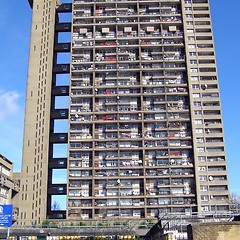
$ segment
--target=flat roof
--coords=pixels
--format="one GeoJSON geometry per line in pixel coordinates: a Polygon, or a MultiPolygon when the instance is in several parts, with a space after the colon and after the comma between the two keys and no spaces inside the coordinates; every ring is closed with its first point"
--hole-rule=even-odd
{"type": "Polygon", "coordinates": [[[11,161],[1,154],[0,153],[0,158],[1,158],[7,162],[12,165],[13,163],[11,161]]]}

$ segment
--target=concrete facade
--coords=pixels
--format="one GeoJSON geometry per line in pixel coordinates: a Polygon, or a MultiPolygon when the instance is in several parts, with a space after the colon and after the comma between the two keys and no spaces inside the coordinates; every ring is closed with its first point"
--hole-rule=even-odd
{"type": "Polygon", "coordinates": [[[26,107],[21,187],[19,224],[40,224],[45,218],[74,220],[85,219],[155,219],[167,213],[190,214],[195,211],[203,214],[228,211],[229,192],[219,89],[210,12],[209,0],[167,0],[99,1],[77,0],[62,4],[57,1],[35,0],[30,2],[33,12],[26,107]],[[53,174],[65,170],[68,179],[63,183],[54,183],[53,174]],[[54,208],[54,200],[61,196],[66,196],[66,209],[54,208]],[[56,131],[56,125],[59,120],[67,121],[68,131],[56,131]],[[67,98],[68,108],[57,108],[57,100],[67,98]],[[70,54],[70,60],[59,64],[60,53],[70,54]],[[61,17],[65,14],[71,14],[71,22],[61,22],[61,17]],[[67,33],[71,35],[67,41],[60,41],[60,33],[67,33]],[[64,154],[57,148],[68,146],[64,154]],[[68,80],[63,83],[59,80],[63,76],[68,80]]]}

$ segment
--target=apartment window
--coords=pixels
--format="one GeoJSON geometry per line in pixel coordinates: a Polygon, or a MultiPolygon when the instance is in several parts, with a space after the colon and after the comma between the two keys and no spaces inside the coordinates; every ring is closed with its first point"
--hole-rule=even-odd
{"type": "Polygon", "coordinates": [[[202,185],[200,185],[200,191],[208,191],[208,186],[202,185]]]}
{"type": "Polygon", "coordinates": [[[196,11],[207,11],[210,9],[207,7],[193,7],[193,10],[196,11]]]}
{"type": "Polygon", "coordinates": [[[186,21],[186,23],[188,26],[192,26],[193,25],[193,21],[186,21]]]}
{"type": "Polygon", "coordinates": [[[192,29],[187,29],[187,33],[194,33],[194,30],[192,29]]]}
{"type": "Polygon", "coordinates": [[[199,33],[210,33],[211,31],[210,27],[209,29],[196,29],[196,32],[199,33]]]}
{"type": "Polygon", "coordinates": [[[191,14],[186,14],[186,18],[193,18],[193,15],[191,14]]]}
{"type": "Polygon", "coordinates": [[[196,56],[197,55],[196,52],[189,52],[189,56],[196,56]]]}
{"type": "Polygon", "coordinates": [[[224,152],[224,148],[222,147],[209,147],[208,149],[207,147],[207,152],[224,152]]]}
{"type": "Polygon", "coordinates": [[[222,191],[227,190],[227,186],[210,186],[209,190],[212,191],[222,191]]]}

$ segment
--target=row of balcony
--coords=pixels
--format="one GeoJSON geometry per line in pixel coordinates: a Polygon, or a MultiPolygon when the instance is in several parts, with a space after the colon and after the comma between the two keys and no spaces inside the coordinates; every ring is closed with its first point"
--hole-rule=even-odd
{"type": "Polygon", "coordinates": [[[117,63],[108,64],[104,63],[100,64],[99,63],[94,65],[86,63],[84,64],[76,64],[72,65],[72,72],[82,71],[86,71],[90,70],[91,71],[96,70],[94,71],[101,70],[115,70],[113,71],[119,70],[117,71],[122,70],[143,69],[148,69],[157,70],[162,69],[162,70],[167,68],[168,69],[178,68],[178,70],[185,70],[185,64],[177,63],[171,63],[169,62],[164,64],[158,63],[142,63],[141,65],[138,63],[126,63],[120,64],[122,63],[116,64],[117,63]]]}
{"type": "MultiPolygon", "coordinates": [[[[72,89],[75,89],[79,87],[93,87],[93,85],[97,87],[105,86],[107,87],[116,86],[114,87],[121,86],[132,86],[151,85],[155,86],[162,85],[170,85],[168,84],[175,85],[186,85],[186,82],[182,79],[177,80],[173,79],[172,80],[164,79],[166,80],[160,79],[154,79],[154,77],[144,77],[141,82],[136,78],[128,77],[121,77],[123,78],[122,80],[120,75],[118,78],[117,76],[115,80],[110,79],[113,77],[103,77],[105,76],[97,77],[96,76],[95,81],[94,85],[93,82],[90,78],[82,78],[81,75],[73,75],[73,78],[71,84],[72,89]],[[78,78],[82,80],[74,80],[78,78]],[[125,79],[128,78],[130,79],[125,79]]],[[[93,93],[88,91],[84,94],[91,94],[93,93]]]]}
{"type": "MultiPolygon", "coordinates": [[[[130,148],[128,147],[136,148],[140,148],[144,146],[147,148],[155,148],[162,147],[160,148],[173,147],[192,147],[192,143],[193,142],[184,140],[180,141],[176,141],[156,140],[151,140],[153,141],[148,140],[144,140],[144,143],[139,139],[140,137],[136,138],[131,138],[131,142],[129,142],[129,138],[125,139],[128,141],[117,142],[119,141],[114,141],[114,138],[112,138],[112,142],[108,142],[110,138],[106,138],[106,142],[101,141],[104,139],[98,140],[100,141],[95,141],[95,145],[94,148],[98,149],[107,148],[130,148]],[[135,141],[132,140],[134,139],[135,141]]],[[[70,142],[70,144],[69,148],[72,149],[80,148],[87,149],[91,149],[93,148],[93,144],[90,142],[85,142],[86,140],[92,140],[89,138],[86,139],[84,139],[85,141],[79,142],[70,142]]],[[[215,152],[220,152],[220,148],[218,151],[215,152]]],[[[210,149],[209,152],[211,152],[210,149]]]]}
{"type": "MultiPolygon", "coordinates": [[[[195,174],[194,173],[193,169],[189,168],[171,169],[165,168],[162,168],[158,169],[146,169],[146,171],[145,176],[142,169],[131,169],[133,170],[125,169],[120,169],[119,171],[116,169],[109,169],[101,170],[96,169],[94,172],[94,176],[97,177],[106,177],[104,176],[113,177],[127,177],[156,176],[183,176],[183,175],[187,177],[188,176],[195,174]]],[[[69,177],[89,177],[93,176],[92,170],[70,170],[69,173],[69,177]]],[[[220,180],[222,179],[217,179],[220,180]]]]}
{"type": "MultiPolygon", "coordinates": [[[[107,219],[112,218],[117,218],[121,217],[129,219],[129,218],[134,219],[141,219],[144,215],[147,218],[155,218],[159,217],[159,214],[164,214],[173,212],[174,213],[179,213],[184,214],[193,212],[192,211],[192,207],[186,207],[180,206],[182,207],[175,206],[173,205],[168,207],[164,206],[158,208],[148,209],[147,208],[147,212],[146,216],[144,210],[143,208],[139,209],[120,209],[119,211],[119,208],[115,209],[106,209],[102,210],[101,208],[94,211],[94,215],[92,209],[70,209],[68,215],[70,218],[92,219],[93,215],[97,218],[107,219]]],[[[227,206],[226,209],[224,210],[227,210],[227,206]]]]}
{"type": "Polygon", "coordinates": [[[144,24],[150,24],[148,23],[155,24],[153,23],[162,24],[165,28],[164,24],[174,24],[175,26],[182,23],[181,17],[175,17],[177,16],[171,17],[160,17],[162,16],[154,17],[150,17],[146,15],[143,17],[138,18],[137,16],[131,16],[131,17],[120,14],[118,15],[106,13],[101,13],[103,14],[92,16],[91,14],[87,14],[89,16],[85,17],[84,14],[76,14],[73,21],[74,26],[87,24],[85,25],[90,25],[94,24],[97,28],[97,26],[103,24],[104,27],[107,24],[111,26],[112,25],[118,25],[118,27],[123,26],[127,23],[129,23],[128,25],[132,26],[133,27],[137,25],[135,24],[141,24],[139,25],[144,26],[144,24]],[[111,16],[111,18],[105,18],[108,17],[111,16]]]}
{"type": "Polygon", "coordinates": [[[95,16],[96,18],[100,16],[110,16],[115,15],[119,16],[123,15],[125,16],[132,17],[132,15],[166,15],[177,16],[181,14],[180,7],[181,6],[171,5],[164,5],[160,4],[157,2],[146,5],[147,4],[139,4],[135,3],[131,3],[131,5],[127,4],[122,4],[118,2],[117,5],[112,3],[102,4],[95,3],[94,5],[86,4],[82,6],[78,5],[75,5],[73,15],[76,17],[88,17],[95,16]]]}
{"type": "MultiPolygon", "coordinates": [[[[73,48],[75,48],[82,47],[87,48],[87,46],[98,48],[100,49],[101,47],[114,48],[121,46],[128,47],[136,47],[140,45],[142,47],[155,47],[153,46],[158,47],[160,46],[164,48],[163,51],[166,52],[173,52],[175,51],[174,47],[183,47],[184,46],[182,42],[180,41],[166,41],[164,42],[160,40],[162,39],[155,39],[154,40],[152,36],[149,36],[149,39],[142,40],[138,41],[137,39],[133,40],[129,39],[130,40],[126,40],[110,41],[112,40],[104,41],[96,41],[83,39],[73,40],[73,48]],[[172,46],[173,48],[170,49],[169,46],[172,46]]],[[[125,37],[128,38],[130,37],[125,37]]]]}
{"type": "MultiPolygon", "coordinates": [[[[116,57],[117,55],[116,53],[108,52],[104,53],[96,53],[95,60],[95,62],[103,62],[130,61],[136,61],[140,60],[136,52],[128,53],[124,54],[127,56],[123,56],[123,54],[118,53],[118,57],[116,57]],[[105,56],[109,54],[113,55],[111,57],[105,56]]],[[[143,61],[153,60],[151,61],[163,62],[167,60],[168,60],[168,64],[165,63],[166,66],[170,65],[173,59],[175,63],[175,61],[178,60],[185,60],[185,58],[181,56],[169,55],[164,54],[158,55],[153,56],[151,53],[142,53],[141,56],[141,63],[146,63],[143,61]]],[[[84,53],[86,54],[82,54],[82,56],[73,56],[72,61],[73,65],[75,65],[78,63],[80,63],[93,62],[93,58],[92,58],[90,53],[88,54],[84,53]]]]}
{"type": "MultiPolygon", "coordinates": [[[[99,3],[115,3],[115,2],[119,4],[119,2],[122,2],[127,3],[131,2],[131,4],[136,2],[136,3],[140,1],[145,3],[146,1],[150,3],[156,3],[158,4],[158,0],[157,3],[156,0],[145,0],[147,1],[142,0],[136,1],[138,0],[132,0],[128,1],[124,0],[95,0],[94,2],[91,0],[74,0],[74,6],[77,7],[82,5],[82,3],[86,3],[87,4],[92,3],[90,4],[99,3]]],[[[172,4],[174,4],[173,6],[180,3],[180,0],[163,0],[163,3],[166,3],[166,5],[163,5],[167,8],[171,8],[172,4]]],[[[192,2],[189,0],[185,0],[187,4],[192,2]]]]}
{"type": "MultiPolygon", "coordinates": [[[[71,92],[73,104],[78,104],[77,101],[81,102],[83,100],[79,97],[82,97],[82,95],[87,95],[83,97],[88,97],[86,101],[85,105],[91,105],[89,103],[91,95],[95,95],[97,100],[96,102],[100,102],[100,106],[109,103],[114,103],[119,105],[122,103],[126,103],[126,99],[129,99],[129,94],[131,98],[137,97],[136,95],[142,95],[155,94],[159,95],[159,101],[156,101],[156,103],[171,102],[170,104],[177,102],[183,99],[187,96],[187,87],[175,87],[169,88],[151,86],[147,88],[147,87],[143,88],[143,92],[140,87],[134,88],[110,88],[102,89],[104,88],[86,89],[88,88],[73,89],[71,92]],[[103,95],[102,98],[96,96],[98,95],[103,95]]],[[[218,97],[218,94],[209,92],[201,95],[205,98],[214,98],[218,97]]],[[[134,106],[134,103],[129,103],[134,106]]],[[[149,96],[145,97],[149,99],[149,96]]],[[[151,98],[154,99],[154,96],[151,98]]],[[[147,104],[142,103],[145,105],[147,104]]],[[[73,107],[74,110],[74,106],[73,107]]]]}
{"type": "MultiPolygon", "coordinates": [[[[144,132],[149,133],[155,134],[161,131],[162,137],[181,137],[181,136],[185,137],[185,136],[190,134],[190,132],[186,132],[189,127],[190,126],[186,124],[188,123],[180,122],[170,122],[168,125],[165,121],[160,123],[145,123],[143,130],[144,132]],[[163,131],[165,127],[167,130],[169,127],[173,128],[177,128],[163,131]],[[183,136],[184,132],[186,134],[183,136]]],[[[122,123],[118,124],[116,123],[114,124],[97,124],[95,127],[95,131],[96,133],[109,132],[114,132],[118,131],[123,132],[137,132],[142,128],[141,124],[135,123],[122,123]]],[[[78,130],[82,132],[80,133],[85,133],[89,134],[92,128],[92,124],[86,125],[88,124],[81,124],[77,123],[79,124],[73,124],[70,126],[70,130],[78,130]]],[[[79,132],[78,134],[77,131],[75,136],[78,136],[79,132]]],[[[70,135],[73,136],[75,135],[70,135]]]]}
{"type": "MultiPolygon", "coordinates": [[[[120,112],[139,111],[145,111],[152,112],[156,111],[160,112],[166,110],[164,111],[172,112],[170,111],[176,112],[185,110],[189,110],[189,107],[187,106],[178,106],[165,108],[161,106],[146,106],[142,108],[140,107],[128,105],[126,106],[120,106],[116,107],[112,106],[108,107],[104,106],[95,106],[95,112],[120,112]]],[[[90,107],[89,106],[85,106],[83,107],[72,107],[71,109],[71,113],[75,113],[90,112],[92,111],[90,107]]],[[[103,117],[97,117],[96,121],[97,120],[110,120],[107,115],[106,117],[102,116],[103,117]]],[[[209,114],[204,114],[207,115],[212,115],[211,113],[209,114]]]]}
{"type": "MultiPolygon", "coordinates": [[[[193,161],[189,158],[190,152],[189,150],[173,151],[171,149],[169,153],[167,150],[162,150],[152,151],[146,150],[145,161],[145,166],[155,166],[172,165],[172,168],[175,164],[178,165],[191,165],[193,161]]],[[[101,152],[95,151],[96,159],[101,161],[110,159],[114,160],[115,159],[120,159],[129,160],[140,161],[139,151],[115,151],[101,152]]],[[[74,152],[72,150],[70,153],[69,159],[72,167],[76,166],[85,167],[92,167],[92,152],[84,151],[79,150],[74,152]],[[84,164],[86,165],[79,165],[84,164]]],[[[209,165],[212,161],[215,165],[217,161],[218,165],[225,162],[225,158],[219,154],[214,156],[209,156],[207,157],[203,156],[199,157],[198,162],[208,162],[209,165]]]]}
{"type": "MultiPolygon", "coordinates": [[[[172,197],[174,198],[169,198],[149,199],[147,200],[147,204],[144,204],[144,200],[143,202],[142,199],[135,199],[137,198],[131,199],[119,199],[121,200],[115,199],[111,199],[110,201],[102,199],[103,200],[96,200],[95,204],[94,205],[96,207],[104,207],[123,206],[143,206],[162,205],[177,205],[182,204],[180,205],[187,204],[195,204],[195,200],[194,198],[184,197],[172,197]]],[[[70,200],[68,206],[69,207],[92,207],[93,205],[91,201],[85,200],[87,201],[77,200],[70,200]]]]}
{"type": "MultiPolygon", "coordinates": [[[[95,168],[99,168],[124,167],[142,167],[143,165],[143,161],[139,158],[132,159],[132,160],[124,160],[119,162],[118,160],[108,160],[102,161],[104,160],[98,160],[100,161],[95,160],[95,165],[94,163],[95,168]]],[[[192,167],[193,166],[192,161],[187,160],[185,161],[186,162],[178,160],[173,159],[169,160],[161,160],[163,161],[157,160],[146,160],[144,166],[147,167],[167,167],[171,166],[171,168],[176,168],[180,166],[188,167],[192,167]]],[[[91,161],[87,161],[86,160],[82,161],[70,161],[69,164],[69,168],[74,169],[84,168],[88,168],[93,166],[91,161]]],[[[213,168],[214,172],[216,170],[224,170],[223,168],[219,167],[215,169],[213,168]]],[[[208,170],[211,171],[211,169],[208,170]]]]}
{"type": "MultiPolygon", "coordinates": [[[[94,93],[93,93],[93,89],[88,90],[88,88],[82,88],[83,87],[89,86],[93,86],[94,85],[89,81],[72,81],[71,86],[72,84],[72,95],[77,95],[74,93],[76,93],[75,89],[81,88],[81,95],[83,94],[87,95],[88,94],[94,95],[93,94],[113,94],[111,91],[111,86],[115,87],[119,86],[120,91],[124,91],[122,90],[121,90],[121,86],[131,86],[135,88],[136,90],[135,86],[140,87],[146,85],[153,85],[151,91],[155,91],[154,90],[153,88],[157,87],[159,85],[171,84],[178,85],[186,85],[184,86],[175,86],[171,88],[167,86],[166,87],[162,87],[162,93],[167,92],[171,93],[174,92],[185,92],[187,91],[186,84],[184,81],[179,80],[166,80],[166,81],[159,79],[151,79],[147,80],[142,78],[142,82],[135,80],[120,80],[122,79],[114,80],[98,80],[98,78],[95,79],[95,84],[96,88],[94,89],[94,93]],[[102,87],[104,87],[105,86],[108,88],[104,91],[102,87]]],[[[205,97],[213,97],[210,93],[208,94],[204,94],[205,97]]],[[[145,88],[145,92],[146,94],[149,89],[145,88]]],[[[130,89],[128,90],[129,92],[127,93],[130,93],[130,89]]],[[[117,91],[116,89],[113,91],[117,91]]]]}
{"type": "MultiPolygon", "coordinates": [[[[142,120],[142,117],[140,113],[134,113],[130,114],[121,114],[95,115],[89,114],[83,115],[75,114],[71,116],[71,121],[90,121],[92,122],[93,120],[97,122],[108,121],[117,121],[115,120],[121,121],[138,120],[142,120]]],[[[143,120],[150,121],[160,120],[165,121],[170,120],[189,121],[191,116],[187,113],[160,113],[153,114],[147,113],[145,113],[144,116],[143,120]]]]}
{"type": "MultiPolygon", "coordinates": [[[[140,187],[131,188],[111,188],[111,189],[99,187],[95,186],[94,191],[94,196],[98,197],[113,196],[141,196],[145,194],[140,189],[140,187]]],[[[146,194],[144,195],[178,195],[176,196],[183,195],[187,195],[192,194],[191,192],[191,188],[189,187],[173,187],[171,188],[167,187],[163,188],[161,187],[159,188],[147,188],[146,190],[146,194]]],[[[80,197],[84,196],[87,197],[92,196],[92,189],[88,188],[80,189],[71,189],[70,187],[68,196],[71,197],[80,197]]]]}
{"type": "MultiPolygon", "coordinates": [[[[115,139],[119,139],[123,138],[130,139],[140,138],[144,137],[144,138],[147,143],[147,139],[160,139],[169,138],[169,145],[172,146],[179,146],[181,145],[181,141],[187,141],[185,140],[171,140],[171,138],[182,138],[186,139],[187,137],[191,137],[191,133],[190,131],[187,133],[183,131],[184,132],[176,132],[172,131],[172,132],[168,134],[167,132],[148,132],[143,135],[139,132],[138,131],[136,132],[123,132],[115,133],[117,132],[109,133],[95,133],[94,136],[95,139],[110,139],[108,138],[115,139]]],[[[93,135],[92,136],[91,132],[87,133],[78,133],[74,132],[70,134],[70,140],[92,139],[93,135]]]]}
{"type": "MultiPolygon", "coordinates": [[[[173,189],[177,189],[174,187],[178,186],[187,188],[192,181],[193,183],[193,179],[181,178],[172,178],[171,180],[167,178],[163,179],[151,179],[147,181],[146,186],[146,190],[151,189],[156,189],[164,187],[172,187],[173,189]],[[171,181],[171,185],[170,184],[171,181]]],[[[106,180],[95,180],[96,182],[93,189],[114,188],[116,187],[121,188],[125,188],[140,189],[140,186],[143,182],[143,180],[135,180],[117,179],[113,180],[110,179],[106,180]]],[[[73,187],[85,189],[88,189],[92,187],[92,181],[80,180],[70,180],[69,187],[73,187]]]]}

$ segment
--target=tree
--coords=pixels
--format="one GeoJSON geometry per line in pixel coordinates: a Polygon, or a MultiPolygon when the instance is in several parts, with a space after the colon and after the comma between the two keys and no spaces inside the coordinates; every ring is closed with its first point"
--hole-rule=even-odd
{"type": "Polygon", "coordinates": [[[230,196],[230,210],[235,213],[238,213],[240,210],[240,196],[236,193],[231,193],[230,196]]]}
{"type": "Polygon", "coordinates": [[[51,208],[53,212],[54,211],[60,210],[60,206],[59,202],[55,201],[54,201],[51,208]]]}

